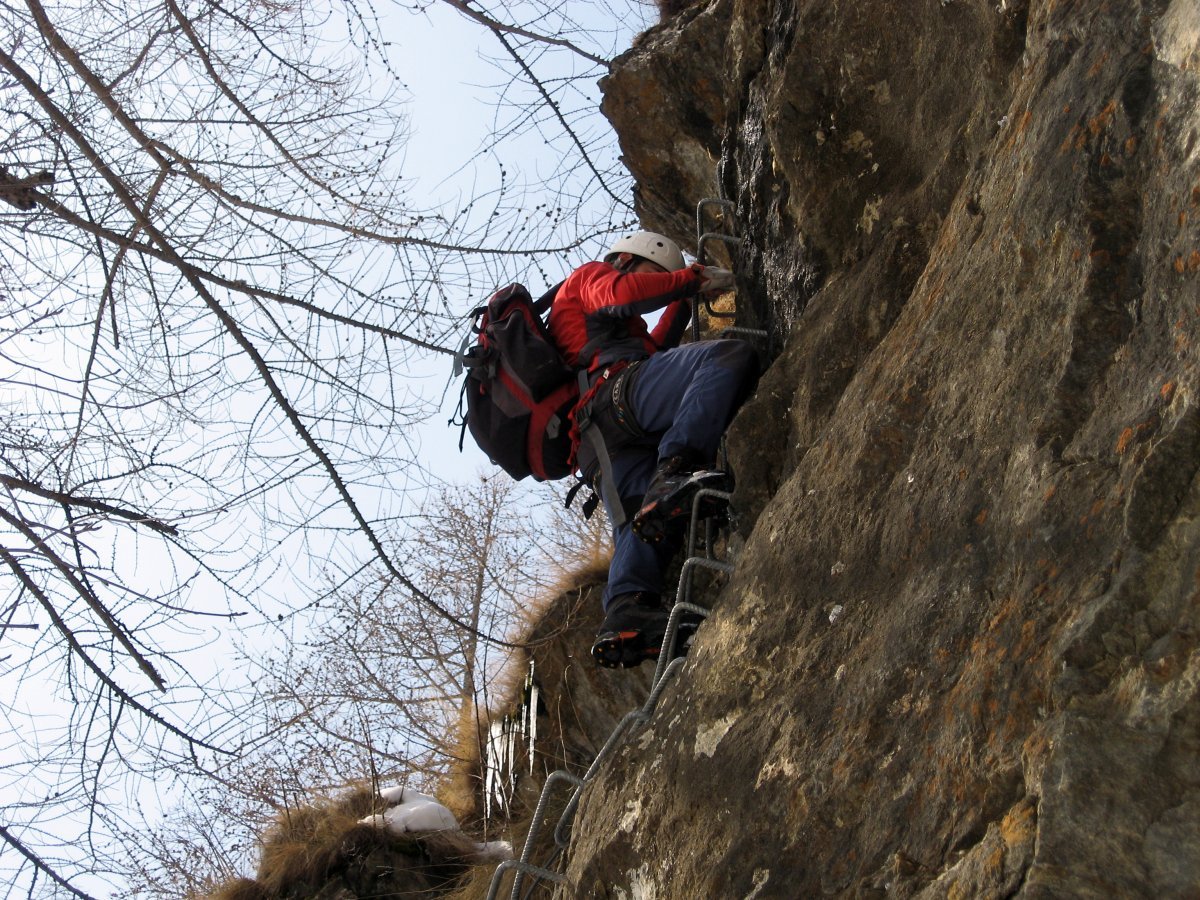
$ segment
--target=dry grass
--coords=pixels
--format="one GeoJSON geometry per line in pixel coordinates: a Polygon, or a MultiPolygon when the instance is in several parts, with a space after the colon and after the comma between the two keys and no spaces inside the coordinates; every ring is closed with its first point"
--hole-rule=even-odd
{"type": "MultiPolygon", "coordinates": [[[[454,891],[443,895],[441,900],[483,900],[488,894],[496,865],[492,865],[473,867],[458,885],[454,891]]],[[[497,895],[506,898],[509,894],[508,890],[503,890],[497,895]]]]}
{"type": "Polygon", "coordinates": [[[244,878],[240,878],[218,887],[214,892],[207,895],[208,900],[271,900],[270,895],[259,882],[244,878]]]}
{"type": "MultiPolygon", "coordinates": [[[[735,320],[731,318],[709,315],[705,306],[698,303],[697,307],[700,320],[701,333],[705,339],[714,338],[722,331],[734,324],[735,320]]],[[[730,314],[736,312],[736,292],[728,291],[710,299],[710,305],[715,313],[730,314]]]]}
{"type": "Polygon", "coordinates": [[[422,852],[412,838],[392,834],[374,826],[358,824],[361,818],[387,808],[371,787],[359,787],[335,799],[322,798],[305,807],[282,812],[262,838],[263,847],[256,879],[239,878],[218,886],[208,895],[211,900],[271,900],[294,888],[320,885],[352,858],[366,855],[376,849],[387,848],[418,855],[422,852]]]}
{"type": "Polygon", "coordinates": [[[483,746],[489,722],[486,712],[472,706],[461,710],[453,734],[449,736],[441,749],[444,758],[449,760],[447,774],[438,784],[434,792],[437,800],[447,807],[464,826],[477,822],[482,818],[483,746]]]}
{"type": "MultiPolygon", "coordinates": [[[[522,610],[520,620],[509,637],[513,640],[526,645],[526,649],[515,656],[496,683],[494,690],[498,702],[493,702],[489,720],[516,713],[523,700],[525,679],[530,658],[534,659],[539,678],[553,685],[562,680],[562,637],[570,629],[579,627],[579,618],[592,603],[598,607],[598,588],[607,581],[610,552],[607,548],[598,548],[564,569],[551,587],[522,610]]],[[[527,795],[515,798],[515,816],[507,823],[506,836],[517,851],[523,846],[531,823],[533,801],[542,788],[539,781],[525,786],[527,795]]],[[[444,896],[444,900],[481,900],[487,895],[495,869],[494,863],[469,869],[461,879],[455,891],[444,896]]],[[[545,741],[550,745],[562,742],[556,728],[552,725],[546,734],[539,732],[539,746],[545,741]]],[[[536,857],[544,860],[553,836],[547,831],[542,836],[536,857]]],[[[553,804],[547,821],[557,821],[558,805],[565,804],[569,794],[565,791],[553,804]]],[[[504,887],[501,894],[507,896],[508,887],[504,887]]],[[[562,761],[558,759],[552,767],[557,767],[562,761]]],[[[510,874],[505,883],[512,883],[510,874]]],[[[486,729],[487,720],[480,726],[486,729]]]]}
{"type": "MultiPolygon", "coordinates": [[[[607,581],[609,565],[611,561],[611,549],[607,547],[593,547],[571,567],[562,569],[553,583],[543,594],[518,611],[517,625],[514,630],[517,636],[514,640],[525,643],[544,643],[557,637],[561,631],[546,633],[544,628],[548,615],[561,603],[563,596],[576,593],[586,586],[602,584],[607,581]]],[[[509,696],[504,691],[501,696],[509,696]]],[[[516,684],[509,687],[520,687],[516,684]]]]}
{"type": "Polygon", "coordinates": [[[663,21],[677,14],[689,6],[693,5],[696,0],[655,0],[655,4],[658,8],[663,21]]]}
{"type": "Polygon", "coordinates": [[[360,819],[385,808],[373,789],[362,787],[336,799],[320,800],[304,808],[283,812],[264,838],[257,880],[269,892],[279,893],[290,884],[318,882],[350,855],[390,843],[391,836],[382,829],[358,824],[360,819]]]}

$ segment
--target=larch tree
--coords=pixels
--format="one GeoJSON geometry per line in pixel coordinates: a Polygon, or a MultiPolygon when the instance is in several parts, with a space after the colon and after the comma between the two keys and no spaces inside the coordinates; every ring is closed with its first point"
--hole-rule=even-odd
{"type": "MultiPolygon", "coordinates": [[[[435,480],[420,457],[414,429],[439,409],[442,368],[472,301],[500,282],[537,269],[552,280],[561,266],[631,219],[627,181],[591,112],[588,90],[609,55],[565,7],[521,3],[494,14],[471,2],[444,1],[492,32],[507,77],[496,84],[494,138],[472,162],[480,173],[468,201],[451,207],[422,201],[400,169],[406,124],[402,90],[371,7],[171,0],[75,2],[0,2],[0,98],[8,125],[0,140],[0,537],[0,712],[3,716],[0,869],[14,891],[86,896],[87,884],[111,884],[121,867],[106,860],[106,842],[159,800],[149,785],[204,772],[213,756],[239,753],[263,723],[247,711],[222,654],[230,629],[250,626],[256,640],[294,640],[304,613],[375,572],[427,628],[446,627],[462,641],[503,645],[502,631],[394,552],[406,510],[398,498],[435,480]],[[550,171],[518,173],[497,148],[534,135],[555,147],[550,171]],[[550,75],[535,74],[552,59],[569,59],[550,75]]],[[[463,670],[456,689],[465,697],[475,676],[463,670]]]]}

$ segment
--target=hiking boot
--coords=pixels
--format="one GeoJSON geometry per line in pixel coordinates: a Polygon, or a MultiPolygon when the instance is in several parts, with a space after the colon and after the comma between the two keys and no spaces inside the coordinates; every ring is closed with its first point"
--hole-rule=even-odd
{"type": "MultiPolygon", "coordinates": [[[[655,660],[659,657],[669,619],[669,611],[662,606],[659,596],[646,592],[632,592],[613,598],[591,650],[593,658],[598,665],[608,668],[633,668],[648,660],[655,660]]],[[[685,655],[690,641],[700,620],[696,615],[688,614],[681,618],[677,628],[675,645],[676,655],[685,655]]]]}
{"type": "MultiPolygon", "coordinates": [[[[684,456],[674,456],[661,462],[648,488],[641,506],[631,522],[632,531],[643,541],[656,544],[668,537],[681,533],[687,527],[696,493],[703,489],[726,491],[732,486],[726,472],[691,467],[684,456]]],[[[724,511],[725,503],[718,498],[709,497],[701,503],[700,517],[705,518],[724,511]]]]}

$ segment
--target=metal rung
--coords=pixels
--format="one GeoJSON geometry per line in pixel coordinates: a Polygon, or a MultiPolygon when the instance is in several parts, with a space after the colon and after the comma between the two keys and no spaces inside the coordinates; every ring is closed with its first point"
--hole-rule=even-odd
{"type": "MultiPolygon", "coordinates": [[[[513,864],[507,867],[518,871],[512,883],[512,899],[516,900],[517,893],[526,872],[547,871],[529,862],[529,858],[533,853],[533,846],[541,831],[541,824],[546,815],[546,804],[550,803],[550,789],[559,781],[565,781],[577,787],[583,784],[583,779],[563,769],[557,769],[546,776],[546,781],[542,784],[538,804],[533,813],[533,821],[529,823],[529,832],[526,836],[526,844],[521,852],[521,859],[505,861],[513,864]]],[[[495,900],[505,870],[503,862],[492,875],[492,886],[487,895],[489,900],[495,900]]]]}
{"type": "MultiPolygon", "coordinates": [[[[740,245],[741,238],[731,233],[704,230],[704,212],[707,208],[716,207],[728,214],[724,223],[729,226],[728,231],[735,232],[736,218],[736,207],[732,201],[721,198],[706,198],[699,201],[696,208],[696,245],[697,259],[702,265],[706,264],[706,244],[710,241],[718,241],[730,246],[740,245]]],[[[710,298],[705,297],[700,299],[704,310],[710,318],[736,318],[736,312],[730,313],[719,312],[714,309],[710,298]]],[[[699,316],[693,319],[692,327],[693,339],[700,340],[700,330],[699,316]]]]}
{"type": "Polygon", "coordinates": [[[706,297],[701,300],[705,311],[710,318],[719,319],[729,319],[736,318],[736,312],[726,312],[718,311],[713,308],[711,299],[706,297]]]}
{"type": "Polygon", "coordinates": [[[729,213],[731,218],[735,218],[736,211],[736,207],[733,201],[728,200],[721,198],[703,198],[698,202],[696,207],[697,233],[699,234],[703,219],[703,213],[706,208],[715,206],[729,213]]]}
{"type": "Polygon", "coordinates": [[[515,898],[522,876],[527,873],[536,877],[556,883],[563,883],[566,879],[566,875],[525,862],[514,860],[506,860],[497,865],[487,896],[487,900],[495,900],[503,874],[514,868],[518,873],[514,882],[514,892],[513,897],[515,898]]]}
{"type": "MultiPolygon", "coordinates": [[[[685,601],[677,596],[677,600],[671,612],[657,663],[650,696],[643,708],[643,713],[647,717],[654,707],[661,692],[660,686],[671,663],[676,661],[671,658],[674,654],[675,644],[679,622],[684,612],[691,612],[707,618],[710,610],[685,601]]],[[[683,659],[681,656],[678,661],[682,663],[683,659]]]]}
{"type": "Polygon", "coordinates": [[[741,334],[753,337],[765,338],[769,338],[769,332],[765,329],[755,329],[753,328],[732,326],[721,331],[719,335],[724,336],[732,334],[741,334]]]}
{"type": "Polygon", "coordinates": [[[631,711],[622,718],[604,745],[600,750],[582,779],[582,783],[577,787],[562,814],[555,830],[555,839],[557,844],[561,841],[565,846],[565,840],[562,836],[571,825],[583,787],[592,779],[598,770],[600,765],[610,752],[628,727],[645,716],[640,708],[631,711]]]}
{"type": "Polygon", "coordinates": [[[568,781],[576,786],[554,830],[555,844],[564,849],[569,843],[566,832],[573,822],[584,786],[594,778],[600,767],[626,730],[635,723],[640,724],[648,720],[664,690],[685,662],[683,657],[671,660],[680,617],[685,611],[707,617],[710,610],[690,603],[678,602],[672,609],[650,694],[642,706],[626,714],[613,731],[582,778],[560,770],[551,773],[543,787],[525,843],[521,860],[510,860],[500,864],[494,873],[487,900],[495,900],[504,871],[517,868],[510,900],[517,900],[525,873],[559,883],[566,877],[531,864],[528,860],[535,840],[540,831],[551,784],[555,781],[568,781]]]}
{"type": "Polygon", "coordinates": [[[726,234],[719,232],[705,232],[696,239],[697,244],[703,244],[704,241],[720,241],[724,244],[739,244],[743,241],[735,234],[726,234]]]}
{"type": "MultiPolygon", "coordinates": [[[[731,493],[710,488],[705,488],[698,491],[693,497],[691,514],[685,547],[687,553],[691,554],[696,549],[696,541],[697,527],[700,521],[699,514],[703,500],[710,498],[721,500],[728,504],[731,499],[731,493]]],[[[712,559],[712,529],[708,526],[712,525],[712,516],[704,518],[706,526],[705,553],[708,558],[712,559]]]]}
{"type": "Polygon", "coordinates": [[[732,573],[733,566],[720,561],[703,557],[690,557],[684,564],[684,568],[681,573],[681,582],[678,589],[677,598],[677,603],[690,603],[691,585],[690,575],[695,568],[707,568],[727,574],[732,573]]]}
{"type": "Polygon", "coordinates": [[[710,241],[716,240],[731,246],[739,246],[742,240],[738,237],[721,233],[706,233],[700,234],[698,231],[697,242],[697,248],[698,260],[704,265],[706,259],[705,244],[710,241]]]}

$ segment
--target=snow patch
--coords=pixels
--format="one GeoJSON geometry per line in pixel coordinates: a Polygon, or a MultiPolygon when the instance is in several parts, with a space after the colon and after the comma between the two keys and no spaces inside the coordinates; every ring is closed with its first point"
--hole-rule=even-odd
{"type": "MultiPolygon", "coordinates": [[[[378,795],[386,803],[393,804],[386,811],[360,819],[360,823],[380,828],[398,834],[435,831],[440,832],[460,830],[458,821],[450,810],[428,795],[401,786],[381,790],[378,795]]],[[[474,858],[477,863],[498,862],[513,858],[512,846],[508,841],[476,842],[468,840],[474,847],[474,858]]]]}
{"type": "Polygon", "coordinates": [[[732,714],[711,725],[698,727],[695,743],[695,750],[696,756],[712,757],[715,753],[720,742],[739,717],[738,714],[732,714]]]}
{"type": "Polygon", "coordinates": [[[498,863],[515,858],[510,841],[476,842],[476,855],[473,862],[480,864],[492,862],[498,863]]]}
{"type": "Polygon", "coordinates": [[[373,815],[359,821],[363,824],[375,825],[399,834],[417,831],[433,831],[456,830],[460,827],[450,810],[427,795],[403,788],[380,791],[381,798],[388,802],[398,803],[382,813],[373,815]]]}

